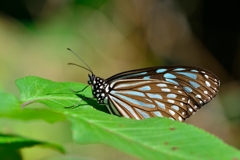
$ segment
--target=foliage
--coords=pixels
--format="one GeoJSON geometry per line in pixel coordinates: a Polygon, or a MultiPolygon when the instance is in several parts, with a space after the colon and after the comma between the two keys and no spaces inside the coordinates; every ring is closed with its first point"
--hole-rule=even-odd
{"type": "MultiPolygon", "coordinates": [[[[83,84],[68,82],[56,82],[36,77],[27,77],[16,80],[16,84],[20,91],[21,95],[19,100],[13,95],[5,93],[0,93],[1,101],[0,115],[5,117],[30,121],[32,120],[41,119],[51,123],[65,120],[69,120],[72,125],[73,140],[80,144],[86,144],[99,143],[108,145],[135,156],[141,159],[229,159],[240,159],[240,153],[232,147],[222,142],[221,140],[210,134],[193,126],[163,118],[153,118],[139,121],[115,116],[105,113],[104,106],[100,106],[92,99],[87,99],[83,97],[91,97],[91,91],[89,87],[78,95],[70,90],[78,91],[86,86],[83,84]],[[35,108],[33,107],[36,102],[44,104],[49,108],[35,108]]],[[[44,145],[58,150],[63,152],[63,149],[58,145],[47,142],[40,141],[15,135],[5,134],[0,134],[1,143],[1,147],[13,147],[16,149],[24,147],[29,147],[33,145],[44,145]]]]}

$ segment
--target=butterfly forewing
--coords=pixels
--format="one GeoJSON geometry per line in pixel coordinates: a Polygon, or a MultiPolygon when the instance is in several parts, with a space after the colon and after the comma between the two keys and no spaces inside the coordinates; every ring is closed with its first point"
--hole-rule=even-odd
{"type": "Polygon", "coordinates": [[[110,112],[116,115],[127,117],[127,118],[142,119],[153,117],[167,117],[176,120],[183,121],[190,116],[216,96],[217,92],[218,92],[220,83],[217,77],[209,71],[200,68],[181,66],[173,66],[169,67],[155,67],[123,72],[115,75],[107,79],[101,84],[96,84],[92,83],[94,97],[101,100],[98,103],[106,104],[110,112]],[[95,93],[94,89],[101,85],[105,88],[104,97],[99,97],[100,94],[95,93]],[[106,101],[103,103],[102,100],[106,101]]]}
{"type": "Polygon", "coordinates": [[[162,68],[157,67],[147,68],[138,70],[134,70],[120,73],[111,77],[106,80],[107,83],[112,83],[110,82],[122,79],[145,79],[143,80],[154,79],[162,80],[181,86],[184,90],[190,96],[201,106],[205,104],[215,97],[219,89],[220,82],[216,76],[214,74],[207,70],[195,67],[177,66],[169,66],[167,67],[160,67],[162,68]]]}

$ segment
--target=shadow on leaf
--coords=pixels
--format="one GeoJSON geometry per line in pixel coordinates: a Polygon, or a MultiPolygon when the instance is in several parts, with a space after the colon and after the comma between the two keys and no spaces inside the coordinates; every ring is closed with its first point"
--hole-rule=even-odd
{"type": "MultiPolygon", "coordinates": [[[[87,104],[100,111],[110,114],[110,113],[105,105],[101,105],[97,103],[96,99],[87,97],[81,94],[75,94],[75,95],[86,102],[87,104]]],[[[81,102],[75,107],[76,106],[70,107],[65,107],[68,108],[74,108],[79,107],[83,105],[86,105],[81,103],[81,102]]]]}

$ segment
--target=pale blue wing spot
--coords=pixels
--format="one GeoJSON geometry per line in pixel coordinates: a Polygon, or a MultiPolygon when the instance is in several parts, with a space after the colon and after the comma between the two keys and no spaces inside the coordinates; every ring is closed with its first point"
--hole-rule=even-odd
{"type": "Polygon", "coordinates": [[[156,85],[159,87],[167,87],[167,85],[162,83],[156,85]]]}
{"type": "Polygon", "coordinates": [[[165,109],[165,104],[162,103],[157,101],[154,101],[159,107],[165,110],[166,108],[165,109]]]}
{"type": "Polygon", "coordinates": [[[167,81],[171,83],[175,83],[173,84],[179,85],[178,82],[177,82],[174,80],[166,78],[166,82],[167,81]]]}
{"type": "Polygon", "coordinates": [[[136,107],[137,112],[141,114],[144,118],[150,118],[150,116],[145,112],[137,108],[136,107]]]}
{"type": "Polygon", "coordinates": [[[195,97],[200,99],[201,97],[201,95],[197,94],[195,97]]]}
{"type": "Polygon", "coordinates": [[[193,79],[197,79],[197,75],[193,73],[183,72],[177,72],[175,73],[180,74],[188,77],[193,79]]]}
{"type": "Polygon", "coordinates": [[[207,86],[208,87],[212,86],[211,85],[208,81],[205,81],[205,83],[207,86]]]}
{"type": "Polygon", "coordinates": [[[172,71],[182,71],[187,69],[184,68],[177,68],[172,71]]]}
{"type": "Polygon", "coordinates": [[[189,81],[190,84],[195,88],[197,88],[201,86],[197,83],[192,81],[189,81]]]}
{"type": "Polygon", "coordinates": [[[186,92],[191,93],[192,91],[193,90],[189,87],[183,87],[183,88],[186,92]]]}
{"type": "Polygon", "coordinates": [[[144,99],[152,103],[153,101],[150,99],[146,98],[144,99]]]}
{"type": "Polygon", "coordinates": [[[175,101],[170,99],[166,101],[170,102],[168,103],[174,103],[175,101]]]}
{"type": "Polygon", "coordinates": [[[177,95],[175,94],[169,94],[168,93],[167,98],[172,98],[173,99],[177,97],[177,95]]]}
{"type": "Polygon", "coordinates": [[[197,73],[199,71],[195,70],[191,70],[191,72],[196,72],[197,73]]]}
{"type": "Polygon", "coordinates": [[[155,111],[152,113],[159,117],[163,117],[161,113],[162,112],[156,111],[155,111]]]}
{"type": "Polygon", "coordinates": [[[162,96],[158,94],[147,93],[147,94],[149,98],[162,99],[162,96]]]}
{"type": "Polygon", "coordinates": [[[150,86],[143,86],[145,87],[138,88],[138,90],[143,91],[147,91],[151,90],[150,86]]]}
{"type": "MultiPolygon", "coordinates": [[[[128,87],[132,87],[140,85],[143,85],[150,82],[146,81],[136,82],[130,81],[132,82],[120,84],[114,87],[114,89],[120,89],[128,87]]],[[[114,86],[116,82],[117,82],[119,81],[115,81],[109,85],[111,86],[109,87],[113,88],[113,86],[114,86]]]]}
{"type": "Polygon", "coordinates": [[[167,88],[162,88],[161,91],[166,92],[170,92],[171,90],[167,88]]]}
{"type": "Polygon", "coordinates": [[[115,96],[119,97],[124,100],[127,101],[128,101],[136,105],[149,108],[155,108],[155,105],[151,104],[148,104],[138,100],[128,97],[124,95],[119,94],[115,91],[112,91],[109,93],[115,96]]]}
{"type": "Polygon", "coordinates": [[[120,78],[114,80],[124,79],[137,76],[141,76],[147,74],[147,72],[142,72],[140,73],[132,74],[120,77],[120,78]]]}
{"type": "Polygon", "coordinates": [[[162,73],[168,70],[166,69],[159,69],[155,71],[157,72],[155,73],[162,73]]]}
{"type": "Polygon", "coordinates": [[[176,76],[172,74],[168,73],[165,73],[164,76],[164,78],[168,79],[172,79],[176,78],[176,76]]]}
{"type": "Polygon", "coordinates": [[[143,77],[143,80],[149,80],[150,78],[150,76],[147,76],[143,77]]]}
{"type": "Polygon", "coordinates": [[[175,105],[172,105],[171,108],[177,111],[179,111],[179,107],[175,105]]]}
{"type": "Polygon", "coordinates": [[[133,95],[134,96],[145,97],[145,94],[141,92],[128,90],[126,91],[115,91],[115,95],[116,93],[119,94],[124,94],[133,95]]]}
{"type": "Polygon", "coordinates": [[[142,73],[134,74],[135,75],[143,75],[148,73],[146,72],[140,72],[142,73]]]}
{"type": "Polygon", "coordinates": [[[175,115],[175,111],[169,109],[169,113],[172,115],[175,115]]]}

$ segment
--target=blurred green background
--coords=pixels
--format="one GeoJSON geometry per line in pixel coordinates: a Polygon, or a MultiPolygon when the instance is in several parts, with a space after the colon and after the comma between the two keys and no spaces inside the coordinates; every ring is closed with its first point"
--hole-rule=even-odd
{"type": "MultiPolygon", "coordinates": [[[[221,88],[217,97],[210,103],[205,106],[186,122],[199,127],[217,136],[230,145],[240,148],[240,88],[239,84],[240,74],[240,41],[239,37],[240,29],[240,2],[236,1],[223,2],[202,0],[183,1],[167,0],[153,0],[149,1],[139,0],[39,0],[32,1],[27,0],[0,1],[0,90],[6,92],[20,95],[13,81],[19,78],[31,75],[38,76],[55,81],[73,81],[87,83],[87,71],[76,67],[67,65],[68,62],[82,64],[73,54],[65,49],[68,47],[77,52],[92,69],[96,75],[105,78],[117,73],[128,70],[153,66],[170,65],[188,65],[206,68],[216,74],[221,79],[221,88]]],[[[77,145],[72,141],[69,123],[65,122],[50,124],[40,120],[26,122],[2,118],[0,118],[0,131],[4,133],[14,133],[28,137],[63,144],[67,151],[69,156],[81,157],[85,159],[137,159],[104,145],[77,145]]],[[[32,160],[49,159],[64,156],[53,150],[36,146],[36,147],[21,149],[23,160],[32,160]]]]}

